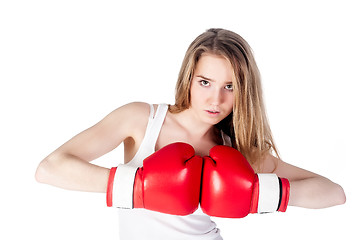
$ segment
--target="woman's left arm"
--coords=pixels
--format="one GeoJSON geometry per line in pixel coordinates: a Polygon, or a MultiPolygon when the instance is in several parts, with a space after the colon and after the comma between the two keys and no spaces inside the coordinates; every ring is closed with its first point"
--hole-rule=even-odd
{"type": "Polygon", "coordinates": [[[282,178],[287,178],[290,183],[290,192],[289,205],[294,206],[317,209],[318,208],[324,208],[342,204],[346,202],[346,197],[343,188],[339,185],[324,177],[306,170],[300,168],[287,163],[269,154],[265,161],[265,173],[273,164],[273,173],[282,178]]]}

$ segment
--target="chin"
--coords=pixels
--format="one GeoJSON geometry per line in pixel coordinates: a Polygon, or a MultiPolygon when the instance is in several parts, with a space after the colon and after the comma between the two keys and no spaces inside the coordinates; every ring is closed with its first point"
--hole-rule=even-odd
{"type": "Polygon", "coordinates": [[[204,120],[204,121],[211,125],[215,125],[222,121],[224,118],[209,118],[209,117],[204,120]]]}

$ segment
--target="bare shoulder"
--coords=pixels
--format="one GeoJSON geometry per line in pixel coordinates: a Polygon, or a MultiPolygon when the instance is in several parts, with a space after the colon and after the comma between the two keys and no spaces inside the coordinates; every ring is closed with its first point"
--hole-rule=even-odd
{"type": "Polygon", "coordinates": [[[150,111],[150,108],[148,103],[140,102],[131,102],[116,109],[106,117],[109,118],[113,121],[117,122],[122,129],[126,131],[131,131],[138,128],[142,128],[142,126],[147,124],[150,111]]]}
{"type": "Polygon", "coordinates": [[[277,165],[278,166],[280,159],[277,158],[270,153],[266,153],[263,157],[261,165],[261,172],[264,173],[273,173],[276,169],[277,165]]]}
{"type": "Polygon", "coordinates": [[[117,115],[126,115],[130,117],[130,118],[144,116],[148,116],[149,114],[149,105],[148,103],[140,102],[133,102],[126,104],[114,110],[114,113],[117,115]]]}

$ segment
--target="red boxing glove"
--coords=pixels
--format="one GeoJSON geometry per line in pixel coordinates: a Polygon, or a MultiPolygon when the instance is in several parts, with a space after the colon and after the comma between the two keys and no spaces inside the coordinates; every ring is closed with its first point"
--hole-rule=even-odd
{"type": "Polygon", "coordinates": [[[204,212],[209,215],[218,217],[237,218],[241,218],[246,216],[250,213],[261,213],[278,211],[285,212],[288,204],[290,188],[289,181],[284,178],[279,178],[274,174],[256,174],[246,159],[240,152],[233,148],[226,146],[215,146],[210,151],[209,157],[204,157],[204,163],[201,198],[201,207],[204,212]]]}
{"type": "Polygon", "coordinates": [[[179,142],[168,145],[149,156],[143,162],[143,167],[137,168],[122,164],[117,167],[111,169],[108,182],[107,197],[107,205],[122,208],[143,208],[164,213],[179,215],[187,215],[193,213],[198,207],[199,201],[202,170],[202,165],[203,159],[199,156],[195,156],[195,152],[192,146],[188,144],[179,142]]]}

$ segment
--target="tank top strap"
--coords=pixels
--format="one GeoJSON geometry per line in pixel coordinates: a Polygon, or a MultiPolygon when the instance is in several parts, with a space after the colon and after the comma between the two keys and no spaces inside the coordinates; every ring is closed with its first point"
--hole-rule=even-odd
{"type": "Polygon", "coordinates": [[[157,140],[168,109],[168,104],[159,104],[157,109],[155,113],[153,104],[149,104],[150,106],[150,113],[148,118],[148,122],[144,137],[142,141],[138,150],[132,160],[126,164],[130,166],[141,167],[143,164],[143,160],[150,155],[155,152],[155,145],[157,140]]]}
{"type": "MultiPolygon", "coordinates": [[[[150,119],[152,123],[148,133],[147,134],[149,138],[148,139],[148,145],[152,147],[153,151],[155,148],[155,146],[161,129],[167,113],[168,109],[168,105],[166,104],[159,104],[153,119],[153,113],[149,116],[152,117],[152,119],[150,119]]],[[[153,104],[152,107],[150,108],[153,108],[153,104]]]]}

